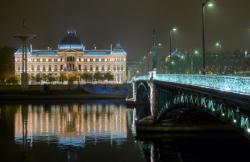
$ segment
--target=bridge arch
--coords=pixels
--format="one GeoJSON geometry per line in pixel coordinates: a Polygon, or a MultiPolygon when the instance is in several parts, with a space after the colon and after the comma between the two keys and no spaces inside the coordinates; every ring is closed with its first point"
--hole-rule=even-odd
{"type": "Polygon", "coordinates": [[[172,111],[170,110],[173,109],[184,107],[196,108],[201,110],[204,111],[208,112],[213,115],[224,121],[228,121],[235,124],[236,123],[242,120],[243,120],[247,121],[243,123],[244,127],[249,127],[247,120],[240,111],[239,107],[241,107],[240,103],[235,102],[231,101],[228,100],[223,97],[215,95],[212,93],[207,92],[203,92],[199,90],[191,89],[192,87],[191,88],[186,86],[183,87],[179,85],[163,86],[161,84],[165,85],[163,84],[165,83],[156,83],[157,93],[157,98],[156,96],[157,102],[157,107],[156,111],[157,111],[155,119],[158,121],[162,120],[162,116],[168,111],[172,111]]]}
{"type": "Polygon", "coordinates": [[[145,117],[150,116],[150,108],[149,110],[150,104],[150,88],[149,84],[145,81],[140,81],[142,82],[137,82],[137,86],[135,87],[137,87],[136,100],[137,103],[136,112],[137,119],[141,119],[145,117]]]}

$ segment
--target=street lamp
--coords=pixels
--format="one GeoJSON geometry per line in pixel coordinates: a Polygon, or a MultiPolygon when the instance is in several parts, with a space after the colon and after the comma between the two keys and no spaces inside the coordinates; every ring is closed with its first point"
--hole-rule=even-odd
{"type": "Polygon", "coordinates": [[[212,2],[209,0],[202,0],[202,51],[203,55],[202,68],[203,68],[202,71],[203,75],[207,74],[206,73],[206,67],[205,52],[206,52],[205,47],[205,15],[206,7],[209,6],[207,7],[212,7],[214,6],[212,2]]]}
{"type": "Polygon", "coordinates": [[[178,28],[174,27],[169,30],[170,42],[169,54],[171,57],[172,51],[172,32],[176,32],[178,30],[176,29],[178,28]]]}
{"type": "Polygon", "coordinates": [[[221,49],[222,48],[222,44],[220,42],[216,42],[215,45],[215,47],[221,49]]]}
{"type": "Polygon", "coordinates": [[[194,59],[193,61],[194,57],[193,59],[194,55],[196,56],[199,55],[199,51],[197,50],[193,50],[195,51],[191,52],[190,61],[191,59],[190,63],[191,67],[190,69],[190,73],[193,74],[194,72],[194,59]]]}

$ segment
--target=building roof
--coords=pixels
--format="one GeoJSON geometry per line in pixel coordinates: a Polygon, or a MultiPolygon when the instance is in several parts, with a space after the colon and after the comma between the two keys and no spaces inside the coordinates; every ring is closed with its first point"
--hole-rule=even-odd
{"type": "Polygon", "coordinates": [[[33,50],[32,53],[32,55],[39,56],[56,56],[58,52],[57,50],[33,50]]]}
{"type": "Polygon", "coordinates": [[[111,55],[111,50],[85,50],[84,53],[84,55],[89,55],[98,56],[102,56],[111,55]]]}
{"type": "Polygon", "coordinates": [[[122,47],[120,43],[117,43],[115,47],[113,48],[112,53],[115,54],[126,54],[126,52],[122,47]]]}
{"type": "MultiPolygon", "coordinates": [[[[23,53],[22,48],[21,48],[17,49],[18,50],[14,53],[17,54],[22,54],[23,53]]],[[[31,54],[31,52],[29,48],[27,48],[27,54],[31,54]]]]}
{"type": "Polygon", "coordinates": [[[75,31],[70,31],[66,34],[68,35],[66,36],[62,39],[61,40],[59,43],[58,48],[60,50],[66,50],[70,49],[77,50],[84,50],[85,48],[85,47],[81,41],[78,37],[75,31]]]}
{"type": "MultiPolygon", "coordinates": [[[[116,44],[116,46],[111,50],[85,50],[85,47],[81,41],[78,37],[75,31],[68,31],[66,36],[60,41],[58,46],[58,50],[32,50],[32,46],[28,47],[27,50],[27,54],[30,54],[34,56],[54,56],[58,55],[58,52],[83,52],[84,55],[91,56],[105,56],[115,54],[127,54],[125,50],[122,47],[120,43],[116,44]]],[[[17,54],[22,54],[22,49],[20,48],[14,53],[17,54]]]]}

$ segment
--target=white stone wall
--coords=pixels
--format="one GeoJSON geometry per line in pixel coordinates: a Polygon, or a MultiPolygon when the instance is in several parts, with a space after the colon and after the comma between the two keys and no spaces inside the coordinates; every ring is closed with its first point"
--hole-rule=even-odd
{"type": "MultiPolygon", "coordinates": [[[[83,72],[81,73],[87,72],[94,73],[98,71],[102,73],[111,72],[114,76],[114,83],[122,83],[126,82],[126,68],[127,54],[114,54],[103,56],[105,55],[98,56],[88,55],[84,55],[84,53],[78,52],[58,52],[58,55],[52,56],[44,56],[28,55],[28,73],[34,76],[39,73],[43,73],[47,74],[51,73],[59,76],[63,72],[67,72],[65,68],[67,68],[67,64],[73,64],[78,72],[83,72]],[[75,58],[75,60],[71,62],[67,62],[67,57],[71,56],[75,58]],[[63,69],[60,68],[63,67],[63,69]]],[[[22,54],[15,54],[15,71],[17,75],[21,75],[22,65],[22,54]]]]}

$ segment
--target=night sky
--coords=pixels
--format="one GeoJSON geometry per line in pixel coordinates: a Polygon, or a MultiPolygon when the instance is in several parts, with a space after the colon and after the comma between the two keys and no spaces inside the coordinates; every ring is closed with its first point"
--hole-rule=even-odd
{"type": "MultiPolygon", "coordinates": [[[[154,27],[158,33],[159,40],[163,45],[161,51],[162,55],[167,54],[169,38],[168,31],[171,26],[177,26],[178,30],[174,37],[174,48],[178,47],[180,50],[189,51],[201,47],[201,0],[105,0],[1,0],[0,5],[0,16],[1,22],[0,29],[0,45],[8,45],[18,47],[19,42],[11,36],[19,32],[22,26],[22,20],[26,18],[26,24],[37,37],[33,42],[33,48],[45,49],[48,46],[55,48],[62,37],[65,36],[67,30],[71,29],[75,29],[88,50],[92,49],[95,43],[98,49],[105,49],[109,48],[111,43],[115,44],[117,42],[121,43],[127,52],[130,59],[141,57],[146,54],[151,45],[151,34],[154,27]]],[[[236,49],[244,50],[248,48],[250,50],[250,0],[217,0],[214,8],[207,10],[207,50],[211,49],[215,41],[219,40],[223,45],[223,49],[233,50],[236,49]]]]}

